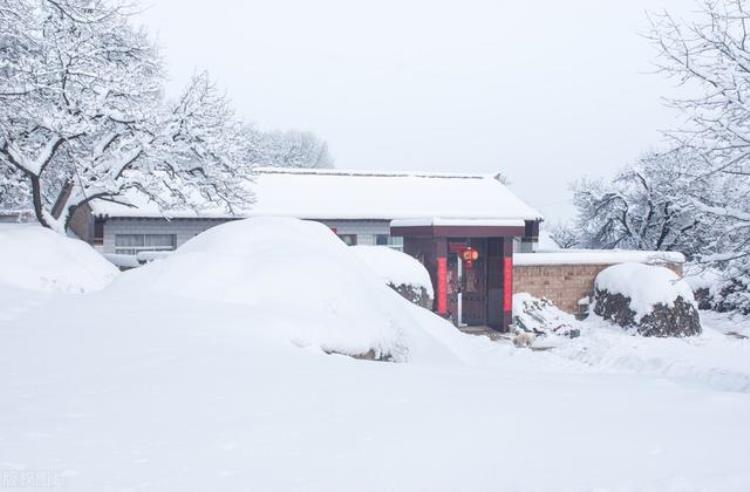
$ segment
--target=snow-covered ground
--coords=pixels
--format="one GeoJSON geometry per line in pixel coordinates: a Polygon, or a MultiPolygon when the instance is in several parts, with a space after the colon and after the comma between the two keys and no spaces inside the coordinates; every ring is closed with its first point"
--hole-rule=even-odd
{"type": "Polygon", "coordinates": [[[558,340],[552,352],[568,359],[582,362],[597,370],[607,372],[626,372],[666,378],[688,385],[706,387],[711,389],[750,393],[750,339],[734,336],[732,332],[747,332],[750,327],[750,319],[744,318],[731,319],[728,315],[703,311],[701,315],[703,332],[700,336],[681,338],[648,338],[626,334],[623,330],[594,316],[578,325],[582,330],[582,336],[572,340],[558,340]]]}
{"type": "MultiPolygon", "coordinates": [[[[287,312],[274,299],[307,291],[283,284],[294,270],[310,273],[304,257],[273,267],[240,255],[243,246],[272,263],[295,247],[252,242],[231,246],[210,235],[165,260],[122,275],[108,288],[80,295],[22,287],[0,280],[0,485],[9,488],[20,483],[49,483],[77,491],[152,490],[423,490],[427,491],[578,490],[748,490],[750,486],[750,386],[750,342],[723,333],[732,322],[716,316],[704,318],[704,334],[694,339],[668,340],[630,337],[591,320],[581,337],[546,351],[533,351],[458,333],[431,313],[412,305],[354,266],[360,286],[324,278],[313,298],[334,294],[323,306],[289,297],[287,312]],[[398,339],[409,351],[404,363],[373,362],[325,352],[331,343],[359,350],[374,340],[387,344],[398,339]],[[320,338],[297,339],[308,325],[320,338]],[[341,334],[344,328],[365,332],[352,338],[341,334]],[[371,320],[357,324],[356,310],[371,320]],[[350,295],[340,292],[342,286],[355,289],[350,295]],[[253,278],[268,285],[264,293],[253,278]],[[713,367],[722,375],[707,378],[713,367]],[[234,282],[230,293],[221,284],[234,282]],[[393,322],[399,327],[373,327],[393,322]]],[[[320,248],[325,242],[319,231],[294,229],[320,248]]],[[[346,262],[347,249],[326,248],[324,264],[335,257],[346,262]]],[[[264,225],[282,236],[297,225],[264,225]]]]}

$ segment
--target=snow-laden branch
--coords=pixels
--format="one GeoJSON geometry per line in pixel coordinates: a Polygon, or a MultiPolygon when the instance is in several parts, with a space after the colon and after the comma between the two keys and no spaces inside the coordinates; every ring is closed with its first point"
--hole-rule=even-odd
{"type": "Polygon", "coordinates": [[[711,215],[732,219],[750,224],[750,213],[739,209],[727,206],[714,206],[705,204],[704,202],[698,199],[691,199],[696,208],[711,215]]]}

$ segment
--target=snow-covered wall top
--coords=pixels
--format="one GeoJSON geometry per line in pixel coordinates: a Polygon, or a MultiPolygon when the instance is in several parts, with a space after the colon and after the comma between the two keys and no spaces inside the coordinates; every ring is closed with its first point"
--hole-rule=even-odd
{"type": "MultiPolygon", "coordinates": [[[[541,214],[518,198],[493,175],[471,175],[442,173],[349,171],[343,170],[308,170],[260,168],[254,182],[247,184],[255,195],[255,203],[235,214],[242,217],[261,216],[287,216],[308,219],[409,219],[425,217],[439,217],[447,219],[498,219],[535,220],[541,218],[541,214]]],[[[190,217],[223,218],[232,216],[227,211],[209,203],[200,210],[173,210],[163,214],[157,206],[133,190],[124,200],[136,207],[103,201],[93,201],[92,210],[95,215],[115,217],[156,217],[185,218],[190,217]]]]}
{"type": "Polygon", "coordinates": [[[649,251],[615,250],[561,250],[557,251],[526,253],[515,253],[513,263],[518,266],[565,265],[605,265],[629,262],[654,264],[675,263],[681,264],[685,262],[685,256],[678,252],[649,251]]]}

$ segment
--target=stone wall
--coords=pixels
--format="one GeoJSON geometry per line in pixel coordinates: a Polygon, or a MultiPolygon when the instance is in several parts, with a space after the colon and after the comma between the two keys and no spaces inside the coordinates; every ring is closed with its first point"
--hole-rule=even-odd
{"type": "MultiPolygon", "coordinates": [[[[572,314],[584,314],[586,306],[579,305],[579,300],[587,298],[593,293],[594,281],[599,272],[613,264],[579,264],[577,265],[515,265],[513,269],[513,285],[514,293],[526,292],[536,297],[549,299],[562,310],[572,314]]],[[[682,265],[678,263],[667,263],[663,265],[682,275],[682,265]]]]}

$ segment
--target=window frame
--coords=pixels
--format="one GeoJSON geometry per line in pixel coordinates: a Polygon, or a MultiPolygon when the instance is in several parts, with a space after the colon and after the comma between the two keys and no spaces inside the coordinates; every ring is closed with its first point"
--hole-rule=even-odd
{"type": "Polygon", "coordinates": [[[388,247],[397,251],[403,252],[404,246],[403,237],[399,236],[392,236],[388,234],[375,234],[375,244],[378,246],[384,246],[388,247]],[[385,243],[383,244],[380,242],[382,238],[385,238],[385,243]]]}
{"type": "Polygon", "coordinates": [[[122,233],[114,235],[114,244],[115,254],[131,255],[134,256],[141,252],[149,252],[174,251],[177,246],[177,234],[153,233],[122,233]],[[152,244],[148,245],[147,237],[153,238],[155,237],[170,238],[169,245],[165,244],[152,244]],[[131,241],[138,244],[118,244],[118,239],[123,239],[127,237],[134,239],[140,238],[140,241],[131,241]]]}

